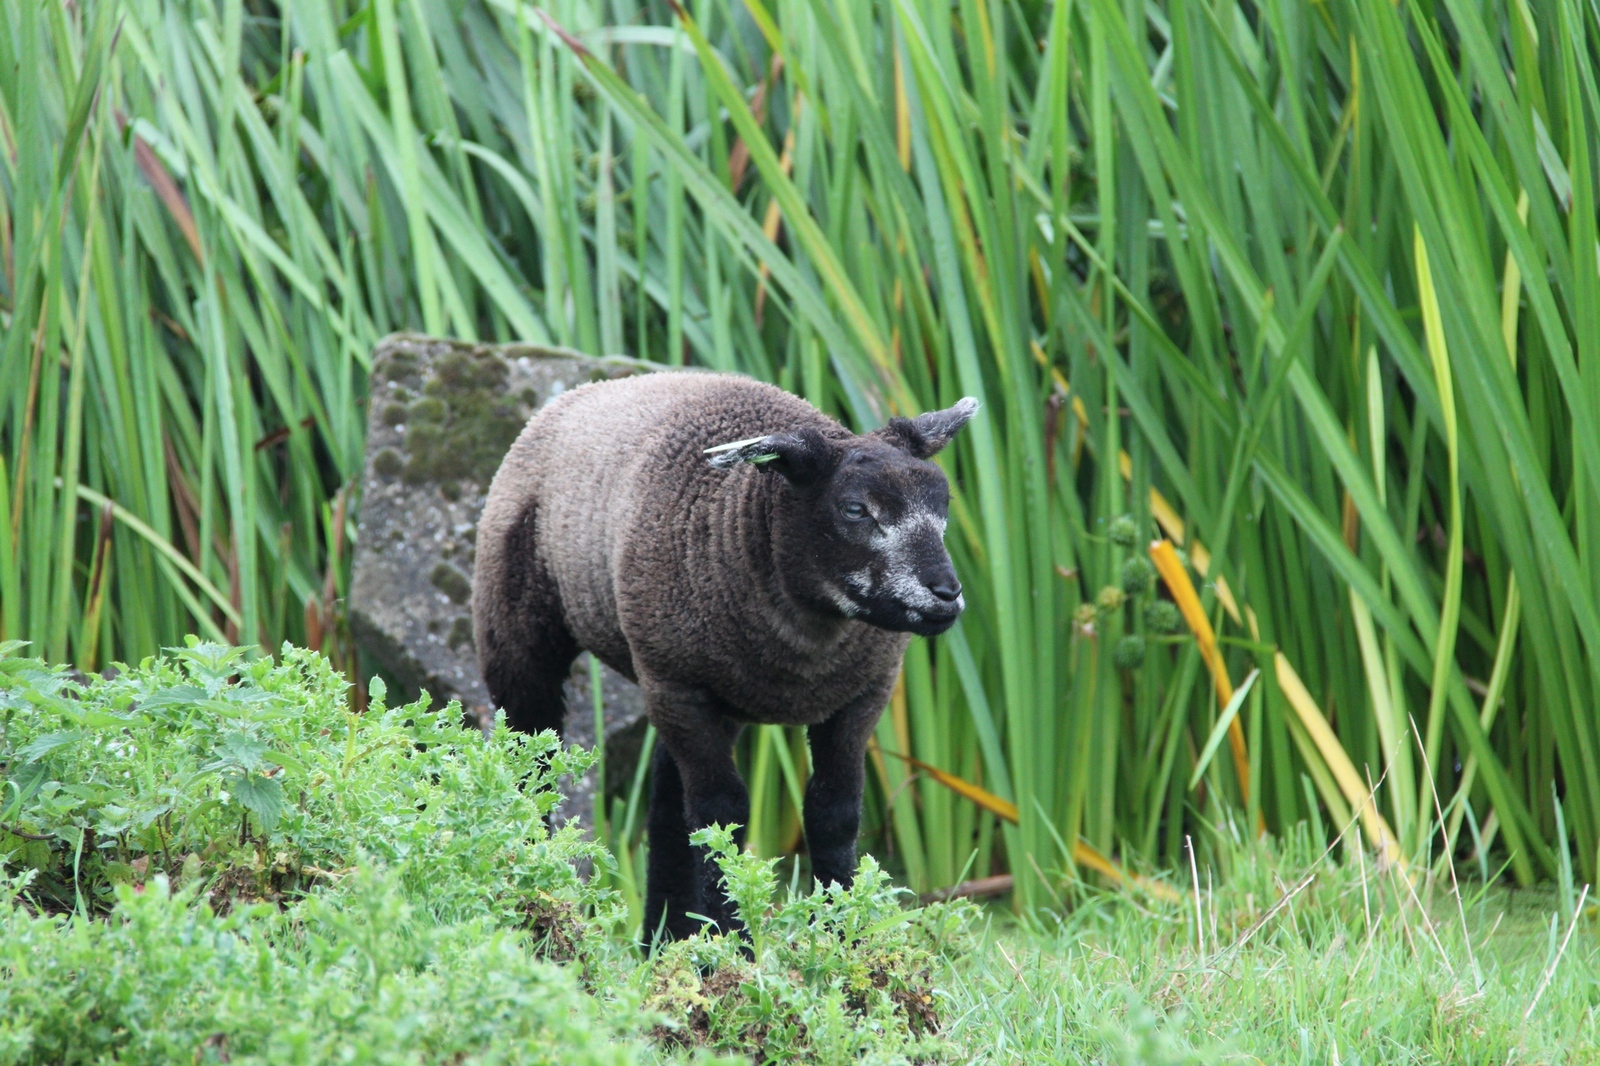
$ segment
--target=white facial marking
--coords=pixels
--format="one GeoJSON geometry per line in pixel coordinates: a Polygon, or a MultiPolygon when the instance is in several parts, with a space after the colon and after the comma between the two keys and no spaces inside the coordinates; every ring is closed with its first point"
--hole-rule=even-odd
{"type": "Polygon", "coordinates": [[[945,519],[929,511],[914,511],[898,522],[881,528],[873,538],[886,561],[883,585],[890,595],[908,609],[908,616],[914,621],[920,620],[920,609],[930,609],[937,612],[948,609],[923,583],[916,572],[910,548],[919,538],[931,532],[942,540],[947,524],[945,519]]]}

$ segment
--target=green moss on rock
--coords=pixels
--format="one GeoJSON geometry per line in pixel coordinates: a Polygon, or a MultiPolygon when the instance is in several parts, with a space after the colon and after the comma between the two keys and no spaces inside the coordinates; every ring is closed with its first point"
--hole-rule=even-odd
{"type": "Polygon", "coordinates": [[[441,422],[447,420],[449,416],[449,411],[445,404],[439,399],[431,396],[424,396],[410,405],[407,416],[412,422],[441,422]]]}
{"type": "Polygon", "coordinates": [[[410,406],[408,413],[407,449],[409,453],[403,476],[408,485],[431,481],[449,482],[470,479],[486,486],[526,421],[526,413],[514,397],[506,395],[508,368],[498,356],[487,350],[454,349],[434,363],[434,375],[423,388],[424,396],[410,406]]]}
{"type": "Polygon", "coordinates": [[[437,564],[430,575],[430,582],[448,596],[454,603],[465,604],[471,598],[471,582],[458,570],[446,563],[437,564]]]}
{"type": "Polygon", "coordinates": [[[383,448],[374,458],[374,471],[382,477],[393,477],[401,473],[404,466],[404,461],[398,452],[392,448],[383,448]]]}
{"type": "Polygon", "coordinates": [[[419,366],[417,358],[413,353],[402,350],[392,353],[384,363],[382,369],[383,374],[391,381],[398,383],[413,381],[418,376],[419,366]]]}

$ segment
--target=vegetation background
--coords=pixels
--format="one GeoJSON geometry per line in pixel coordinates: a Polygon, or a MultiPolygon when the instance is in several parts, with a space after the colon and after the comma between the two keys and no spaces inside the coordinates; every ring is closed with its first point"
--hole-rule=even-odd
{"type": "Polygon", "coordinates": [[[323,655],[293,647],[271,657],[195,640],[108,679],[82,679],[0,643],[0,1064],[153,1063],[547,1064],[608,1066],[697,1061],[719,1051],[764,1064],[1104,1063],[1156,1066],[1225,1061],[1288,1063],[1593,1063],[1600,990],[1593,937],[1575,934],[1584,896],[1558,920],[1548,893],[1508,893],[1481,886],[1427,908],[1398,866],[1330,861],[1329,848],[1303,825],[1275,843],[1236,846],[1229,880],[1168,901],[1109,891],[1015,919],[959,900],[910,908],[877,862],[864,856],[850,891],[809,892],[781,884],[781,860],[735,853],[727,829],[707,831],[750,937],[697,935],[645,956],[625,898],[600,876],[579,879],[575,861],[615,874],[622,865],[575,827],[547,828],[559,777],[593,756],[502,727],[489,735],[463,728],[460,706],[390,705],[377,678],[364,712],[351,707],[346,680],[323,655]]]}
{"type": "MultiPolygon", "coordinates": [[[[1023,909],[1052,900],[1081,864],[1110,853],[1137,867],[1228,866],[1237,842],[1307,824],[1330,838],[1348,824],[1389,863],[1456,855],[1485,878],[1594,880],[1600,840],[1600,266],[1596,257],[1600,7],[1584,0],[974,0],[590,2],[343,0],[296,2],[0,1],[0,634],[86,670],[150,655],[189,632],[255,647],[307,643],[358,670],[339,612],[357,510],[368,352],[391,329],[537,342],[745,372],[781,383],[858,427],[975,394],[984,413],[945,461],[957,487],[950,541],[971,606],[948,637],[916,644],[878,738],[868,843],[919,892],[1008,871],[1023,909]]],[[[796,847],[803,739],[772,727],[748,738],[755,849],[776,856],[796,847]]],[[[611,844],[626,855],[640,821],[620,811],[611,844]]]]}

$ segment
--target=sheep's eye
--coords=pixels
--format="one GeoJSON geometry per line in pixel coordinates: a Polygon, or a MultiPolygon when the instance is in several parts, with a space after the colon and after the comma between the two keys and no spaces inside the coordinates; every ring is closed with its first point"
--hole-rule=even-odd
{"type": "Polygon", "coordinates": [[[868,513],[865,505],[857,501],[846,501],[840,505],[840,511],[847,520],[856,521],[864,519],[868,513]]]}

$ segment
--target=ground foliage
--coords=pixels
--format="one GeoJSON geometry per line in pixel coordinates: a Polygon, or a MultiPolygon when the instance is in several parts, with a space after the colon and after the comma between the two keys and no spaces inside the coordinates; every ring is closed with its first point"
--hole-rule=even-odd
{"type": "Polygon", "coordinates": [[[576,868],[616,872],[607,853],[569,829],[547,830],[559,776],[587,764],[587,754],[501,728],[488,735],[462,728],[457,707],[389,706],[378,684],[365,714],[350,711],[346,684],[320,654],[287,648],[278,661],[196,641],[103,680],[7,653],[0,667],[0,1063],[121,1062],[640,1063],[733,1054],[751,1062],[888,1063],[1074,1061],[1162,1066],[1196,1062],[1594,1063],[1600,998],[1594,911],[1568,877],[1549,892],[1512,894],[1477,879],[1456,904],[1449,878],[1377,863],[1328,827],[1257,842],[1232,823],[1215,827],[1225,869],[1199,868],[1177,901],[1077,891],[1021,921],[964,904],[911,907],[872,858],[863,859],[853,888],[813,892],[779,880],[775,861],[735,852],[725,829],[705,831],[748,932],[742,936],[700,935],[645,956],[618,893],[576,868]]]}
{"type": "Polygon", "coordinates": [[[1412,889],[1404,875],[1299,831],[1280,841],[1232,844],[1230,878],[1218,880],[1203,866],[1182,907],[1149,909],[1133,898],[1101,893],[1024,925],[998,923],[942,984],[953,1008],[946,1016],[948,1038],[985,1063],[1081,1062],[1170,1066],[1211,1063],[1377,1066],[1381,1064],[1592,1064],[1600,1062],[1600,955],[1592,906],[1562,950],[1574,913],[1558,893],[1513,891],[1464,882],[1458,907],[1448,878],[1417,877],[1412,889]]]}
{"type": "Polygon", "coordinates": [[[748,939],[704,934],[644,959],[630,941],[618,895],[576,871],[610,866],[610,856],[571,827],[547,830],[558,778],[588,765],[587,754],[498,726],[490,736],[463,727],[459,707],[387,706],[380,682],[365,713],[350,710],[344,681],[319,654],[286,647],[281,661],[246,657],[242,649],[196,642],[106,679],[76,677],[64,669],[13,656],[0,659],[0,1062],[330,1061],[627,1063],[709,1049],[753,1054],[760,1061],[937,1061],[955,1054],[941,1039],[934,980],[970,923],[959,908],[904,909],[899,891],[869,858],[850,892],[780,894],[769,862],[733,853],[726,832],[713,839],[751,933],[748,939]]]}
{"type": "Polygon", "coordinates": [[[140,886],[117,885],[112,912],[103,920],[30,914],[26,878],[14,878],[0,907],[0,970],[8,977],[0,994],[0,1061],[30,1063],[119,1062],[354,1062],[379,1063],[533,1062],[615,1066],[639,1061],[639,1050],[626,1042],[625,1014],[584,991],[573,970],[538,958],[526,939],[486,918],[441,922],[422,904],[409,903],[401,876],[363,866],[336,889],[313,893],[283,910],[266,903],[237,907],[224,917],[213,910],[197,887],[174,891],[163,874],[140,886]]]}
{"type": "Polygon", "coordinates": [[[814,1056],[821,1061],[883,1060],[886,1050],[921,1061],[944,1061],[956,1051],[938,1039],[945,995],[935,984],[934,971],[969,942],[970,914],[942,906],[906,910],[884,872],[870,857],[862,860],[854,886],[779,896],[774,861],[736,852],[729,831],[719,827],[696,834],[720,859],[731,898],[747,923],[748,938],[696,937],[667,946],[649,965],[646,1005],[661,1010],[670,1020],[654,1032],[664,1044],[752,1053],[761,1061],[784,1062],[814,1056]]]}
{"type": "Polygon", "coordinates": [[[6,830],[25,833],[14,857],[38,872],[30,892],[48,907],[95,913],[113,904],[113,885],[164,875],[179,885],[206,883],[216,909],[227,910],[230,898],[283,901],[302,895],[317,881],[336,883],[360,863],[380,863],[445,921],[485,918],[508,926],[522,917],[529,900],[589,904],[573,870],[574,859],[604,859],[603,850],[580,840],[575,827],[548,834],[541,819],[556,803],[552,777],[585,766],[588,756],[560,748],[550,736],[527,737],[502,728],[486,740],[462,728],[458,707],[433,710],[425,702],[390,709],[380,696],[361,716],[347,708],[345,680],[316,653],[287,649],[281,663],[264,657],[246,661],[243,650],[197,642],[112,677],[79,680],[33,659],[0,659],[5,681],[0,761],[6,768],[6,797],[0,820],[6,830]]]}

